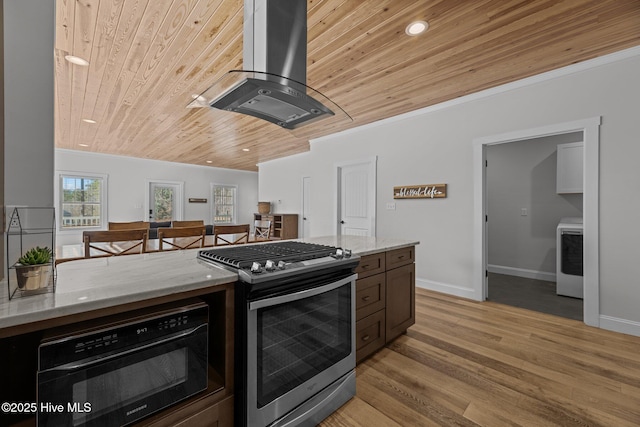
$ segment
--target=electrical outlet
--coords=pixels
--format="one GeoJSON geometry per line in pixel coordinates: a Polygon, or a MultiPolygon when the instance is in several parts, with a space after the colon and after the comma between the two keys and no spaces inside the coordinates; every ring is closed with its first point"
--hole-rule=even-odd
{"type": "Polygon", "coordinates": [[[521,208],[521,216],[527,216],[528,214],[527,208],[521,208]]]}
{"type": "Polygon", "coordinates": [[[386,205],[386,209],[389,210],[394,210],[396,209],[396,205],[393,201],[392,203],[387,203],[386,205]]]}

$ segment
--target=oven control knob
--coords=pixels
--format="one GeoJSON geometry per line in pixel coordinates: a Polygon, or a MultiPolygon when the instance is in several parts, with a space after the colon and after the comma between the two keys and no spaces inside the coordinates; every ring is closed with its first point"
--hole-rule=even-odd
{"type": "Polygon", "coordinates": [[[282,260],[278,262],[277,267],[280,270],[284,270],[286,267],[286,263],[282,260]]]}
{"type": "Polygon", "coordinates": [[[350,258],[352,254],[352,251],[349,249],[345,249],[344,252],[344,257],[346,258],[350,258]]]}
{"type": "Polygon", "coordinates": [[[344,253],[342,249],[343,248],[338,248],[333,256],[334,258],[338,259],[342,259],[344,257],[344,253]]]}
{"type": "Polygon", "coordinates": [[[262,267],[260,263],[258,262],[253,262],[250,269],[251,273],[261,273],[262,271],[262,267]]]}
{"type": "Polygon", "coordinates": [[[276,265],[274,261],[270,260],[267,260],[265,264],[265,267],[266,271],[273,271],[276,269],[276,265]]]}

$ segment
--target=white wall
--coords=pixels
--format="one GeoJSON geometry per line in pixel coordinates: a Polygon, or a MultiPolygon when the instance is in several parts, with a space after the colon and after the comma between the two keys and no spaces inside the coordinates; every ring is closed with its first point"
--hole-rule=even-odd
{"type": "MultiPolygon", "coordinates": [[[[119,156],[97,154],[70,150],[55,149],[55,170],[108,174],[108,221],[124,221],[149,220],[144,210],[147,187],[147,180],[174,181],[184,182],[184,220],[203,219],[207,224],[211,223],[211,183],[234,185],[238,185],[238,223],[253,223],[253,213],[257,211],[258,177],[257,172],[251,172],[142,159],[119,156]],[[188,198],[207,198],[207,203],[188,203],[188,198]]],[[[81,242],[81,232],[65,232],[57,233],[56,245],[76,243],[81,242]]]]}
{"type": "Polygon", "coordinates": [[[582,141],[582,132],[577,132],[502,144],[487,146],[487,156],[488,166],[486,171],[488,216],[488,262],[490,271],[498,267],[516,275],[536,273],[546,280],[555,280],[556,264],[556,227],[562,217],[582,217],[582,194],[556,194],[557,148],[558,144],[582,141]],[[522,216],[522,208],[527,210],[526,216],[522,216]]]}
{"type": "Polygon", "coordinates": [[[53,189],[52,185],[54,140],[54,102],[54,61],[53,57],[54,37],[54,14],[55,2],[38,0],[8,0],[3,2],[4,24],[4,129],[5,133],[4,150],[5,204],[9,206],[14,205],[37,206],[53,206],[53,189]]]}
{"type": "Polygon", "coordinates": [[[478,254],[473,254],[473,187],[472,140],[479,137],[602,116],[600,145],[600,315],[625,321],[640,333],[640,292],[637,287],[640,265],[637,261],[640,228],[629,225],[640,205],[637,195],[640,170],[636,164],[640,154],[637,125],[640,108],[640,47],[591,62],[597,66],[585,70],[584,64],[570,68],[579,71],[568,74],[554,73],[551,79],[538,78],[505,86],[506,91],[492,90],[439,106],[321,139],[312,143],[310,152],[304,154],[260,164],[260,200],[283,200],[287,207],[299,211],[301,204],[301,176],[312,176],[312,235],[334,234],[335,204],[334,162],[378,156],[377,230],[379,236],[395,236],[421,240],[416,250],[416,275],[420,285],[442,290],[473,292],[473,265],[478,254]],[[432,183],[448,183],[447,199],[396,200],[397,210],[385,210],[386,203],[392,201],[392,186],[432,183]]]}

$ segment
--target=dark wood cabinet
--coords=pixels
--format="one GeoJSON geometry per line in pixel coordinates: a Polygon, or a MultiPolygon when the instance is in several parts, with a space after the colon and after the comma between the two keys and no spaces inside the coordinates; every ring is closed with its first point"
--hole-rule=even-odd
{"type": "Polygon", "coordinates": [[[266,220],[271,221],[271,238],[278,239],[298,239],[298,214],[264,214],[254,213],[254,220],[266,220]]]}
{"type": "Polygon", "coordinates": [[[356,283],[356,361],[360,362],[406,331],[406,329],[415,323],[415,246],[403,248],[362,256],[356,271],[359,277],[356,283]]]}
{"type": "Polygon", "coordinates": [[[386,342],[389,342],[406,331],[408,327],[415,323],[415,264],[412,263],[407,265],[390,270],[386,272],[386,279],[387,287],[390,291],[386,294],[386,326],[385,330],[386,338],[386,342]]]}

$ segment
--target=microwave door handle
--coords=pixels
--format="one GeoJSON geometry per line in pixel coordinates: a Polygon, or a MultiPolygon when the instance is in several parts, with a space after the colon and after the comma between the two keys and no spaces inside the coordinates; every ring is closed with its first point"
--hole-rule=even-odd
{"type": "Polygon", "coordinates": [[[354,274],[340,280],[330,283],[326,285],[301,291],[275,297],[260,300],[249,303],[249,308],[251,311],[270,306],[272,306],[295,301],[307,298],[326,292],[336,289],[356,279],[358,275],[354,274]]]}
{"type": "Polygon", "coordinates": [[[165,343],[191,335],[198,331],[200,329],[209,325],[205,323],[196,327],[182,331],[178,333],[170,335],[160,340],[156,340],[146,344],[124,351],[116,351],[106,356],[95,356],[81,360],[77,362],[73,362],[40,371],[38,373],[43,373],[57,371],[72,371],[91,366],[100,362],[104,362],[130,354],[137,352],[165,343]]]}

